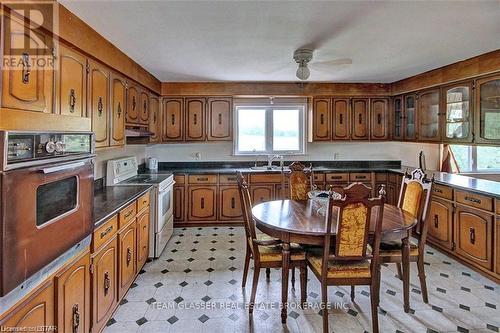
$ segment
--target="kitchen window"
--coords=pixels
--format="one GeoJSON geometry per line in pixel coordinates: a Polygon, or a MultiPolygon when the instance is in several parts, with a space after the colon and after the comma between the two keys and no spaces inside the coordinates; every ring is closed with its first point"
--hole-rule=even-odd
{"type": "Polygon", "coordinates": [[[500,147],[477,146],[455,145],[451,145],[451,147],[454,157],[461,172],[469,173],[478,172],[500,172],[500,147]]]}
{"type": "Polygon", "coordinates": [[[245,103],[239,104],[235,103],[235,134],[234,151],[235,155],[290,154],[305,154],[305,111],[306,103],[282,103],[255,104],[245,103]]]}

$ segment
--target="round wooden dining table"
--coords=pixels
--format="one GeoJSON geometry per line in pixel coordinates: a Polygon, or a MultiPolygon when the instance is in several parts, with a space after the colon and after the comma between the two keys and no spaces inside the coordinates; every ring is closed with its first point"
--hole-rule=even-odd
{"type": "MultiPolygon", "coordinates": [[[[287,317],[288,278],[290,263],[290,243],[297,243],[307,245],[323,245],[326,231],[326,203],[324,199],[314,199],[306,201],[286,200],[278,200],[266,202],[255,205],[252,209],[252,214],[258,229],[267,234],[282,241],[282,307],[281,314],[282,322],[285,324],[287,317]]],[[[392,241],[397,240],[402,242],[403,270],[403,288],[405,311],[409,310],[409,272],[405,267],[405,263],[409,262],[409,255],[410,251],[409,238],[411,234],[411,229],[418,223],[414,216],[393,205],[385,204],[383,212],[382,237],[383,241],[392,241]]],[[[371,221],[376,221],[376,215],[379,209],[373,209],[371,221]]],[[[335,237],[336,226],[332,224],[332,237],[335,237]]],[[[332,216],[332,221],[336,221],[336,216],[332,216]]]]}

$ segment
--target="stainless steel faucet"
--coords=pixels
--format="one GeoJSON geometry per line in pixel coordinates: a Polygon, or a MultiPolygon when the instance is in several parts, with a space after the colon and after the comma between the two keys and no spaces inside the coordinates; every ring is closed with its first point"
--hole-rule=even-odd
{"type": "Polygon", "coordinates": [[[268,163],[268,168],[272,168],[272,164],[273,160],[278,159],[280,160],[280,167],[283,167],[283,163],[284,163],[282,155],[277,155],[277,154],[275,155],[267,155],[268,163]]]}

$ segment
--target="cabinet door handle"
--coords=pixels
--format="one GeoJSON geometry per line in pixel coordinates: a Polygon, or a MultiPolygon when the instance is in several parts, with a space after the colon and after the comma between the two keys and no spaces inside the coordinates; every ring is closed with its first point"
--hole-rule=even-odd
{"type": "Polygon", "coordinates": [[[101,96],[99,96],[98,99],[97,110],[98,108],[98,116],[101,117],[103,112],[103,101],[101,96]]]}
{"type": "Polygon", "coordinates": [[[128,218],[133,212],[133,210],[129,211],[126,215],[125,213],[124,218],[128,218]]]}
{"type": "Polygon", "coordinates": [[[366,176],[362,176],[358,175],[354,177],[357,179],[366,179],[366,176]]]}
{"type": "Polygon", "coordinates": [[[379,113],[377,116],[377,121],[378,125],[381,125],[382,119],[382,115],[379,113]]]}
{"type": "Polygon", "coordinates": [[[469,234],[470,242],[471,244],[475,244],[476,237],[475,236],[475,229],[471,227],[470,229],[469,227],[469,234]]]}
{"type": "Polygon", "coordinates": [[[439,226],[439,217],[436,213],[436,215],[434,215],[434,224],[435,228],[438,228],[439,226]]]}
{"type": "Polygon", "coordinates": [[[321,114],[320,117],[320,124],[323,125],[324,123],[324,114],[321,114]]]}
{"type": "Polygon", "coordinates": [[[231,208],[234,209],[235,209],[235,199],[233,196],[231,199],[231,208]]]}
{"type": "Polygon", "coordinates": [[[443,194],[442,193],[444,192],[440,189],[436,188],[434,188],[434,192],[439,193],[443,194]]]}
{"type": "Polygon", "coordinates": [[[134,95],[132,98],[132,110],[135,111],[136,107],[136,98],[134,95]]]}
{"type": "Polygon", "coordinates": [[[339,117],[339,124],[341,124],[342,126],[343,122],[343,114],[340,114],[339,117]]]}
{"type": "Polygon", "coordinates": [[[358,116],[359,125],[360,124],[362,124],[363,120],[362,121],[362,116],[361,112],[358,116]]]}
{"type": "Polygon", "coordinates": [[[230,181],[236,181],[237,180],[236,177],[228,177],[227,180],[230,181]]]}
{"type": "Polygon", "coordinates": [[[195,126],[197,123],[197,114],[194,114],[193,117],[193,122],[195,126]]]}
{"type": "Polygon", "coordinates": [[[121,107],[121,103],[119,102],[118,101],[117,112],[118,118],[120,118],[122,111],[121,107]]]}
{"type": "Polygon", "coordinates": [[[144,101],[143,104],[143,112],[146,116],[148,112],[147,113],[148,109],[147,111],[148,108],[147,105],[147,101],[144,101]]]}
{"type": "Polygon", "coordinates": [[[481,200],[476,198],[470,197],[465,196],[467,197],[463,198],[467,201],[478,204],[481,204],[481,200]]]}
{"type": "Polygon", "coordinates": [[[218,124],[221,125],[222,123],[222,114],[219,113],[218,116],[218,124]]]}
{"type": "Polygon", "coordinates": [[[103,284],[104,290],[104,294],[106,297],[109,291],[111,281],[110,280],[109,276],[109,272],[105,272],[104,275],[104,286],[103,284]]]}
{"type": "Polygon", "coordinates": [[[338,179],[342,179],[342,176],[332,176],[329,178],[337,180],[338,179]]]}
{"type": "Polygon", "coordinates": [[[204,209],[205,207],[205,202],[204,198],[201,198],[200,203],[201,209],[204,209]]]}
{"type": "Polygon", "coordinates": [[[132,253],[130,247],[128,247],[127,250],[127,254],[126,261],[127,267],[129,266],[132,259],[132,253]]]}
{"type": "Polygon", "coordinates": [[[101,232],[100,237],[101,239],[111,232],[113,230],[113,226],[109,226],[105,231],[101,232]]]}
{"type": "Polygon", "coordinates": [[[171,117],[171,124],[174,125],[175,125],[175,114],[172,114],[171,117]]]}
{"type": "Polygon", "coordinates": [[[78,304],[74,304],[72,308],[72,331],[73,333],[77,333],[79,328],[80,322],[80,315],[79,308],[78,304]]]}
{"type": "Polygon", "coordinates": [[[69,111],[74,114],[76,102],[75,90],[74,89],[70,89],[69,100],[69,111]]]}
{"type": "Polygon", "coordinates": [[[30,61],[29,54],[25,52],[25,53],[22,54],[22,80],[23,84],[29,84],[31,71],[31,66],[30,61]]]}
{"type": "Polygon", "coordinates": [[[153,123],[156,123],[156,113],[153,113],[153,123]]]}
{"type": "Polygon", "coordinates": [[[197,177],[197,181],[208,181],[208,177],[197,177]]]}

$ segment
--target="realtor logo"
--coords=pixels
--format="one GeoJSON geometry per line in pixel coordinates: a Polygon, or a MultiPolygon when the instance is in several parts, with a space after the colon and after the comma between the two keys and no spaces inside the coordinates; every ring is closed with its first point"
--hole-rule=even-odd
{"type": "Polygon", "coordinates": [[[3,54],[2,65],[3,69],[16,70],[21,70],[23,83],[27,84],[30,80],[30,75],[33,70],[54,70],[55,48],[58,32],[58,6],[56,2],[51,0],[43,1],[6,0],[1,2],[0,10],[3,17],[5,45],[3,54]]]}

